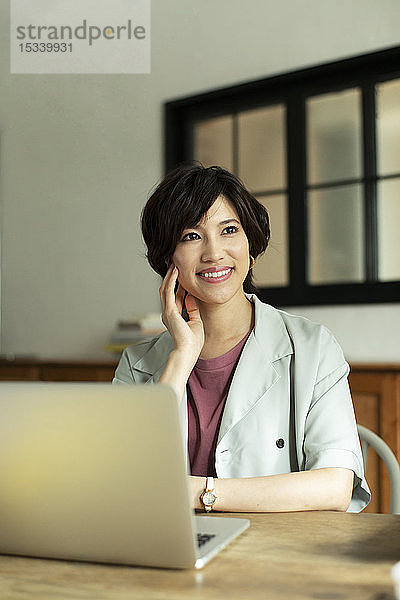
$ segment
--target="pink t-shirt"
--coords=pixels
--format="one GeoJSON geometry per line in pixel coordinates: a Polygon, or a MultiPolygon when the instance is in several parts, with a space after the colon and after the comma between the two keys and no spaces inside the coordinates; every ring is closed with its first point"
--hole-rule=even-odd
{"type": "Polygon", "coordinates": [[[233,348],[224,355],[210,359],[198,359],[194,368],[189,377],[187,385],[188,419],[188,446],[191,471],[191,475],[204,476],[216,476],[215,469],[215,451],[221,419],[232,378],[242,350],[251,332],[250,330],[245,337],[233,348]]]}

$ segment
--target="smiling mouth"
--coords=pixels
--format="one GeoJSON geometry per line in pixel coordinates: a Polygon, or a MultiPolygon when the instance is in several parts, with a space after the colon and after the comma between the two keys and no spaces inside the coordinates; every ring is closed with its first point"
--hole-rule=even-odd
{"type": "Polygon", "coordinates": [[[219,271],[215,272],[197,273],[198,276],[203,278],[205,279],[218,280],[227,278],[231,273],[233,270],[233,268],[229,268],[219,271]]]}

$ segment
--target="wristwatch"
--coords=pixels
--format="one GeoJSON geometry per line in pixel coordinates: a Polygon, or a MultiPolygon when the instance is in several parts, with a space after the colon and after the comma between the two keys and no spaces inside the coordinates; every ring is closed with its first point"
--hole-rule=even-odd
{"type": "Polygon", "coordinates": [[[200,497],[200,499],[206,511],[209,512],[211,511],[217,499],[217,497],[214,492],[214,477],[206,477],[206,486],[200,497]]]}

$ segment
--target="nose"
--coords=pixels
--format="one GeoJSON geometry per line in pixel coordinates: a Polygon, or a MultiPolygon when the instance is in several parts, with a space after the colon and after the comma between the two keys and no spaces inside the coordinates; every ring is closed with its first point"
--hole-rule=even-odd
{"type": "Polygon", "coordinates": [[[225,255],[225,251],[222,242],[218,239],[209,239],[204,242],[204,247],[203,245],[201,260],[204,262],[211,262],[216,263],[222,259],[223,259],[225,255]]]}

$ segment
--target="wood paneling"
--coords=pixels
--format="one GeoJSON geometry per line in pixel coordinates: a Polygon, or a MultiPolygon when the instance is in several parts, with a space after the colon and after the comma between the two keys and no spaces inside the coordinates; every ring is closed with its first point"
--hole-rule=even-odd
{"type": "Polygon", "coordinates": [[[0,362],[0,381],[34,380],[38,381],[81,382],[111,382],[117,365],[118,360],[106,360],[102,359],[96,360],[44,360],[26,359],[6,360],[2,359],[0,362]]]}
{"type": "MultiPolygon", "coordinates": [[[[355,410],[357,422],[367,427],[382,437],[400,461],[400,365],[378,365],[367,364],[365,365],[353,365],[349,379],[355,410]]],[[[388,473],[381,459],[376,454],[372,448],[369,453],[367,469],[367,480],[372,492],[373,499],[365,512],[381,512],[388,513],[390,505],[390,483],[388,473]]]]}

